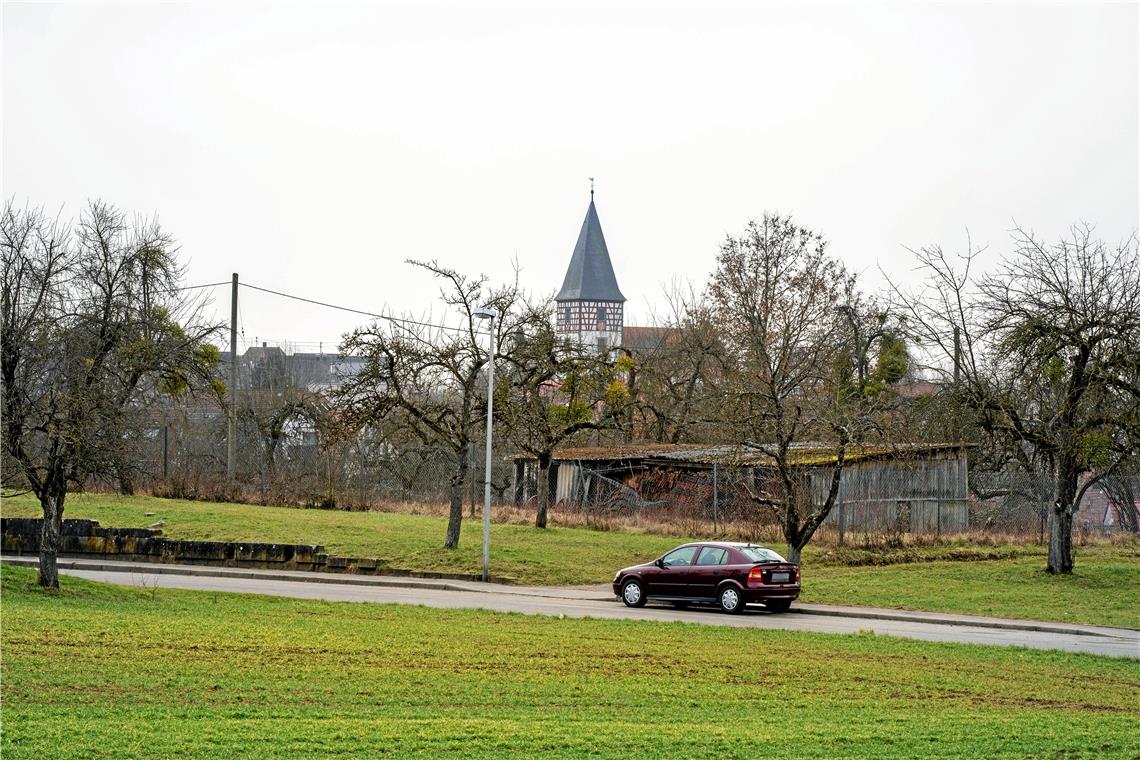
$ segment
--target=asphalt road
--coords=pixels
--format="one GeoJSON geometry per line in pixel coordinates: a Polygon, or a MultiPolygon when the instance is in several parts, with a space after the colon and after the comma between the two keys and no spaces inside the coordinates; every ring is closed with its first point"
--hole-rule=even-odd
{"type": "Polygon", "coordinates": [[[670,606],[649,606],[639,609],[627,608],[603,587],[549,589],[406,579],[319,579],[294,580],[288,575],[235,570],[227,576],[188,574],[213,569],[187,568],[187,574],[172,574],[172,569],[134,566],[131,570],[60,569],[63,573],[97,581],[128,585],[259,594],[333,601],[409,604],[443,608],[469,608],[540,615],[683,622],[710,625],[849,634],[872,630],[877,634],[930,641],[1028,647],[1120,657],[1140,657],[1140,631],[1089,626],[1041,625],[1052,630],[1026,630],[1034,625],[1025,621],[986,619],[987,625],[972,625],[961,616],[926,615],[922,613],[894,613],[911,619],[882,619],[881,615],[892,611],[798,605],[812,614],[791,612],[777,616],[758,608],[735,616],[710,609],[677,610],[670,606]]]}

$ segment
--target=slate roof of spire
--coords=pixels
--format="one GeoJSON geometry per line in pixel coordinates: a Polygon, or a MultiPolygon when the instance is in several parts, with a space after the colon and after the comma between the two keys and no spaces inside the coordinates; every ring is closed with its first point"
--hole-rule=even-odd
{"type": "Polygon", "coordinates": [[[594,202],[592,197],[562,286],[555,298],[556,301],[577,300],[610,301],[622,302],[626,300],[618,287],[594,202]]]}

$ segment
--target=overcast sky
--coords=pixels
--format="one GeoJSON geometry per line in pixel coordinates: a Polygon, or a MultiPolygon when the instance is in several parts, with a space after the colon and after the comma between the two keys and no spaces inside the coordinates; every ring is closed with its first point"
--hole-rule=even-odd
{"type": "MultiPolygon", "coordinates": [[[[908,246],[964,247],[966,230],[994,253],[1006,248],[1013,221],[1053,238],[1078,219],[1094,223],[1103,237],[1116,242],[1140,226],[1140,18],[1137,3],[559,4],[25,4],[3,3],[3,195],[75,216],[87,198],[101,198],[133,212],[156,215],[182,245],[191,284],[228,280],[235,270],[245,282],[367,310],[447,317],[433,304],[436,284],[403,261],[427,258],[502,281],[517,259],[525,286],[537,295],[552,293],[561,283],[589,198],[589,176],[597,177],[597,205],[620,286],[628,299],[626,324],[640,323],[662,302],[662,285],[676,278],[704,282],[722,239],[765,210],[787,213],[829,238],[832,251],[878,289],[881,268],[902,280],[912,276],[908,246]]],[[[289,341],[296,350],[328,349],[362,317],[241,291],[243,340],[289,341]]],[[[214,304],[228,318],[228,288],[217,288],[214,304]]]]}

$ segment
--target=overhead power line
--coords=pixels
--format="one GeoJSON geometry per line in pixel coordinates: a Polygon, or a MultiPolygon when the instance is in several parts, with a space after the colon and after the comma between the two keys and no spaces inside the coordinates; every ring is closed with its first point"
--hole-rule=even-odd
{"type": "Polygon", "coordinates": [[[408,324],[463,333],[468,332],[463,328],[455,327],[407,319],[397,318],[386,315],[353,308],[316,300],[241,282],[240,286],[283,297],[324,307],[381,319],[400,324],[408,324]]]}
{"type": "Polygon", "coordinates": [[[220,286],[225,285],[230,285],[231,281],[223,281],[221,282],[193,285],[180,287],[171,289],[159,290],[152,292],[174,292],[220,286]]]}
{"type": "MultiPolygon", "coordinates": [[[[173,293],[178,292],[199,289],[214,287],[225,285],[231,285],[230,281],[210,283],[192,285],[173,288],[156,288],[148,290],[152,294],[173,293]]],[[[69,303],[75,303],[94,300],[98,300],[104,296],[100,294],[89,295],[71,296],[60,299],[61,301],[69,303]]]]}

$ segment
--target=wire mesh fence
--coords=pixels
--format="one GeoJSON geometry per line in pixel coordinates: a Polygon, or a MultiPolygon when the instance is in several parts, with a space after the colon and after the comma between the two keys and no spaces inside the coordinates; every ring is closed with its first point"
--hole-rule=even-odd
{"type": "MultiPolygon", "coordinates": [[[[936,462],[882,462],[846,467],[822,530],[834,534],[840,543],[852,536],[948,536],[967,533],[1007,534],[1045,541],[1049,514],[1053,503],[1051,476],[1046,473],[967,473],[965,460],[936,462]],[[981,482],[969,489],[969,476],[981,482]]],[[[780,525],[783,510],[764,499],[772,490],[772,473],[760,468],[711,467],[701,470],[616,471],[571,461],[558,466],[551,477],[552,500],[561,510],[592,515],[647,516],[705,526],[708,530],[752,535],[780,525]]],[[[1106,489],[1093,486],[1087,490],[1073,521],[1077,530],[1101,534],[1134,529],[1140,500],[1129,497],[1112,501],[1106,489]]],[[[817,468],[803,474],[805,491],[812,493],[812,503],[799,506],[802,516],[826,504],[831,468],[817,468]]],[[[537,485],[531,473],[519,503],[533,502],[537,485]]],[[[1140,495],[1140,478],[1134,478],[1134,486],[1127,493],[1140,495]]]]}
{"type": "MultiPolygon", "coordinates": [[[[375,435],[328,444],[309,425],[292,425],[269,435],[251,419],[238,420],[236,488],[226,480],[226,424],[222,416],[185,416],[166,419],[126,445],[133,446],[138,467],[131,484],[159,495],[197,499],[229,499],[341,509],[379,509],[401,502],[446,504],[456,481],[462,501],[473,511],[483,500],[483,449],[475,443],[462,452],[441,446],[402,445],[375,435]],[[464,476],[459,481],[459,456],[466,457],[464,476]]],[[[1044,539],[1053,498],[1052,481],[1047,473],[966,471],[965,458],[849,465],[844,472],[834,504],[821,530],[842,542],[855,536],[944,535],[979,532],[1044,539]]],[[[652,468],[608,468],[593,462],[563,462],[553,470],[549,486],[552,514],[580,514],[620,522],[626,519],[671,521],[695,535],[708,533],[756,536],[777,530],[783,515],[763,498],[773,491],[772,473],[758,467],[652,468]]],[[[1136,529],[1140,479],[1133,478],[1113,487],[1089,487],[1074,520],[1076,529],[1094,534],[1136,529]]],[[[537,467],[519,468],[508,452],[494,452],[491,493],[495,504],[531,509],[537,506],[537,467]]],[[[803,486],[814,502],[801,506],[803,515],[825,501],[831,468],[805,469],[803,486]]]]}

